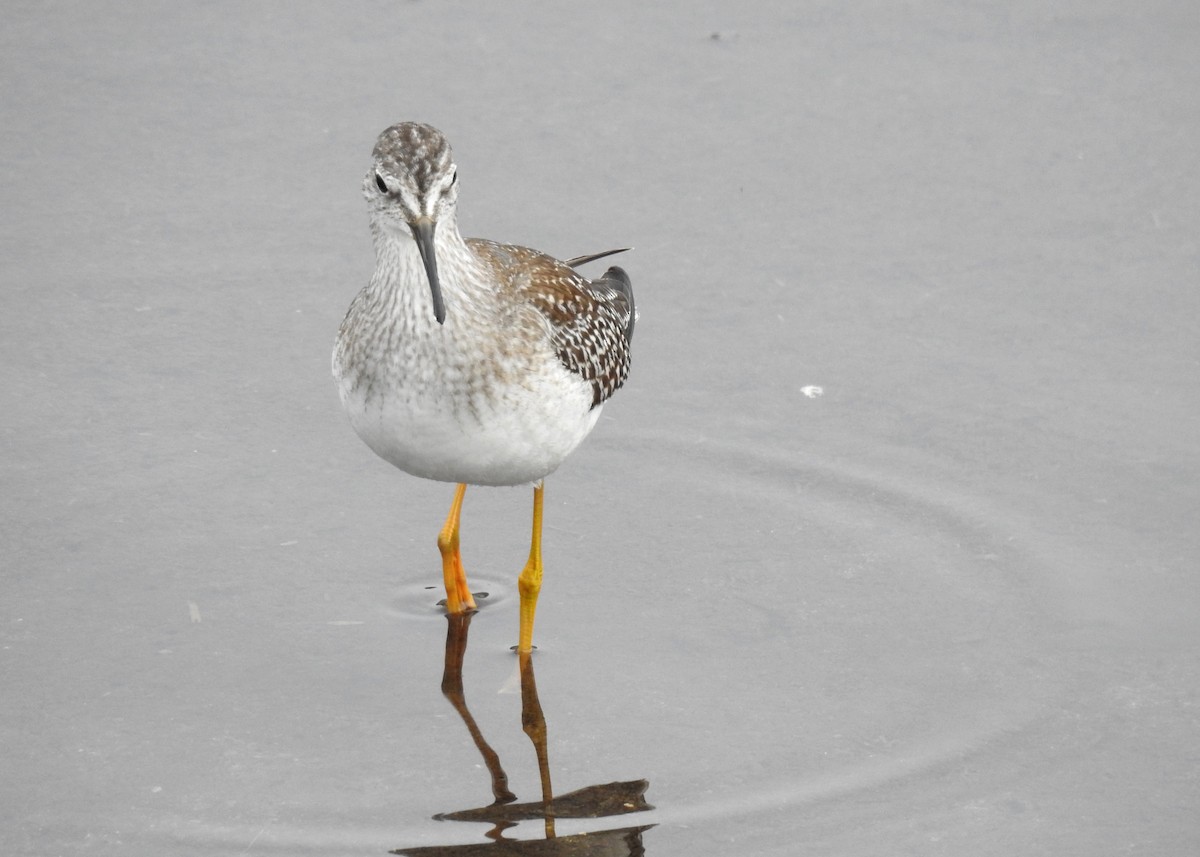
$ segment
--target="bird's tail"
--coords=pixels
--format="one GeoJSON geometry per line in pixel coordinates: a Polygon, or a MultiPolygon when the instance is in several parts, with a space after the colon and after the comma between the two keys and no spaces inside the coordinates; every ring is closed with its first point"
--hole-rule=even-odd
{"type": "Polygon", "coordinates": [[[629,306],[629,316],[625,331],[627,341],[631,341],[635,324],[637,317],[637,313],[631,280],[625,271],[620,266],[611,266],[600,279],[601,283],[618,292],[624,296],[629,306]]]}

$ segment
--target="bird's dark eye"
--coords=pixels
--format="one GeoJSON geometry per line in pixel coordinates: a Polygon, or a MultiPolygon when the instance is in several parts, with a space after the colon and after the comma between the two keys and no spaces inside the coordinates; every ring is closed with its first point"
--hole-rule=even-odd
{"type": "Polygon", "coordinates": [[[457,169],[455,169],[452,175],[452,178],[449,186],[452,187],[456,184],[457,180],[457,169]]]}
{"type": "Polygon", "coordinates": [[[375,182],[378,188],[381,193],[388,193],[388,187],[387,185],[379,173],[375,173],[375,182]]]}

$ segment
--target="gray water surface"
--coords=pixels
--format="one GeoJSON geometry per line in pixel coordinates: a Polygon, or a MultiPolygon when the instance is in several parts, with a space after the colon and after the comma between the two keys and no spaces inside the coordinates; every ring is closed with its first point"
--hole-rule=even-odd
{"type": "Polygon", "coordinates": [[[1112,3],[553,3],[129,4],[18,4],[0,32],[3,304],[0,321],[1,520],[0,850],[7,854],[488,854],[489,834],[525,843],[526,853],[932,855],[1194,854],[1200,846],[1200,431],[1200,317],[1199,20],[1188,3],[1112,3]],[[439,610],[437,534],[453,488],[404,476],[373,456],[346,425],[328,369],[334,331],[374,264],[359,187],[377,132],[403,118],[436,124],[456,147],[463,232],[573,256],[625,245],[641,308],[631,377],[582,448],[546,483],[546,568],[531,670],[518,669],[515,579],[528,549],[528,489],[471,489],[463,514],[464,560],[482,602],[464,643],[439,610]],[[538,751],[557,797],[555,823],[510,809],[543,801],[538,751]],[[500,768],[513,801],[479,815],[495,798],[500,768]]]}

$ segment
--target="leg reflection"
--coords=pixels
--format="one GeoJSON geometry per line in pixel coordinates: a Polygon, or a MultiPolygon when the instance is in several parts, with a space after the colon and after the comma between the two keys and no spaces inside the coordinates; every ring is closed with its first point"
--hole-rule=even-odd
{"type": "Polygon", "coordinates": [[[441,687],[442,693],[460,715],[484,761],[491,776],[494,805],[510,803],[517,798],[508,788],[508,778],[502,767],[498,756],[484,738],[465,701],[462,672],[467,644],[469,626],[474,613],[447,614],[448,630],[445,651],[445,664],[441,687]]]}
{"type": "Polygon", "coordinates": [[[555,837],[553,795],[548,760],[546,723],[537,692],[531,654],[530,652],[519,652],[519,661],[522,697],[522,728],[534,745],[540,775],[546,839],[551,839],[555,837]]]}
{"type": "Polygon", "coordinates": [[[542,799],[518,804],[495,751],[486,743],[466,703],[463,680],[463,667],[472,612],[447,615],[448,628],[441,692],[459,714],[491,774],[494,802],[487,806],[435,814],[436,820],[485,823],[492,825],[484,835],[490,842],[484,843],[395,849],[389,853],[414,857],[484,857],[500,855],[527,855],[531,857],[576,857],[601,855],[616,857],[639,857],[643,854],[642,835],[651,825],[557,835],[556,820],[591,819],[642,812],[652,809],[644,797],[649,783],[644,779],[587,786],[555,797],[551,783],[548,755],[547,726],[535,682],[531,654],[519,653],[522,711],[522,728],[533,744],[538,762],[542,799]],[[524,821],[543,820],[544,839],[524,840],[505,838],[505,832],[524,821]]]}

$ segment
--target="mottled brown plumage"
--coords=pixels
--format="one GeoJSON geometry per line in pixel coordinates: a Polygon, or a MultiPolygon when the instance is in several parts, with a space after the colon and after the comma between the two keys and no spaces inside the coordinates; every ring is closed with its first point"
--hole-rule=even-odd
{"type": "Polygon", "coordinates": [[[558,356],[564,366],[590,384],[593,392],[592,408],[604,402],[623,385],[630,369],[630,350],[635,314],[631,283],[622,268],[612,266],[600,280],[588,281],[565,263],[528,248],[469,238],[467,244],[500,275],[510,277],[511,290],[538,310],[550,325],[551,337],[558,356]]]}

